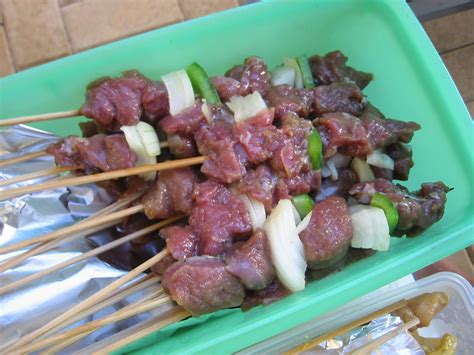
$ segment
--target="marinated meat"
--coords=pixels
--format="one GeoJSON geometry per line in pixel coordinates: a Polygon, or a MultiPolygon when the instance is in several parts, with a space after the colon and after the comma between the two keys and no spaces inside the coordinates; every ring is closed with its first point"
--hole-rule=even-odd
{"type": "Polygon", "coordinates": [[[143,196],[142,202],[145,207],[145,213],[150,219],[167,218],[174,216],[177,212],[181,212],[188,216],[191,212],[192,204],[192,197],[194,186],[199,180],[195,172],[190,167],[162,171],[160,172],[153,188],[143,196]]]}
{"type": "Polygon", "coordinates": [[[176,157],[181,158],[192,157],[198,155],[198,151],[193,136],[191,135],[170,134],[167,138],[167,141],[169,145],[169,149],[170,153],[176,157]]]}
{"type": "Polygon", "coordinates": [[[405,122],[392,119],[386,119],[378,118],[373,115],[367,115],[362,118],[362,123],[367,133],[370,142],[373,149],[381,149],[387,146],[398,142],[409,143],[413,136],[415,131],[419,130],[421,126],[415,122],[405,122]]]}
{"type": "Polygon", "coordinates": [[[385,179],[390,181],[393,180],[393,170],[381,168],[376,166],[372,166],[370,167],[375,177],[376,178],[380,178],[385,179]]]}
{"type": "Polygon", "coordinates": [[[103,171],[124,169],[134,167],[136,162],[136,156],[134,152],[130,149],[126,140],[123,135],[109,135],[104,137],[105,153],[108,166],[108,170],[103,171]]]}
{"type": "Polygon", "coordinates": [[[188,222],[199,238],[199,255],[208,255],[215,256],[223,254],[233,241],[243,238],[249,235],[252,229],[249,214],[244,204],[240,198],[234,195],[224,186],[218,183],[209,181],[195,185],[194,196],[195,204],[188,222]]]}
{"type": "Polygon", "coordinates": [[[195,135],[197,146],[200,153],[207,157],[201,168],[202,173],[211,178],[223,183],[230,183],[239,181],[245,173],[246,170],[241,157],[236,150],[236,141],[233,134],[233,126],[223,121],[217,121],[210,125],[205,125],[199,129],[195,135]]]}
{"type": "Polygon", "coordinates": [[[319,86],[314,89],[313,111],[318,117],[326,113],[339,112],[344,112],[352,115],[357,116],[361,113],[364,106],[363,101],[364,96],[357,85],[346,83],[332,83],[334,84],[319,86]]]}
{"type": "Polygon", "coordinates": [[[238,65],[229,70],[226,74],[226,76],[234,79],[240,82],[243,97],[244,96],[257,91],[264,97],[270,88],[270,75],[264,61],[258,57],[250,57],[245,60],[243,65],[238,65]]]}
{"type": "Polygon", "coordinates": [[[239,306],[242,304],[245,294],[244,288],[238,278],[237,278],[227,271],[225,263],[220,258],[200,257],[192,257],[185,260],[177,262],[169,267],[162,276],[162,284],[165,290],[170,294],[171,298],[188,311],[194,316],[210,313],[222,309],[239,306]]]}
{"type": "Polygon", "coordinates": [[[343,258],[349,247],[352,236],[352,223],[349,214],[346,201],[342,198],[333,196],[315,204],[308,227],[300,233],[300,238],[304,246],[306,259],[310,269],[321,269],[332,266],[343,258]]]}
{"type": "Polygon", "coordinates": [[[275,107],[275,117],[279,118],[280,117],[287,113],[293,113],[302,117],[307,117],[311,107],[311,98],[307,97],[306,91],[295,89],[294,87],[287,85],[279,85],[270,88],[265,97],[269,107],[275,107]]]}
{"type": "Polygon", "coordinates": [[[346,63],[348,58],[339,51],[328,52],[325,56],[314,55],[309,59],[314,79],[315,79],[318,85],[328,85],[332,83],[348,80],[356,83],[358,87],[362,89],[366,87],[373,78],[372,74],[359,71],[347,66],[346,63]]]}
{"type": "Polygon", "coordinates": [[[271,259],[270,247],[265,233],[261,230],[257,230],[248,241],[235,243],[231,247],[226,253],[225,257],[225,261],[227,265],[226,269],[232,274],[240,279],[246,289],[253,290],[261,290],[268,286],[275,276],[275,271],[271,259]]]}
{"type": "Polygon", "coordinates": [[[134,166],[136,162],[136,156],[129,147],[123,135],[109,135],[100,134],[87,138],[82,138],[71,136],[64,139],[48,147],[47,152],[55,157],[56,164],[60,166],[79,166],[87,172],[100,171],[107,171],[130,168],[134,166]]]}
{"type": "Polygon", "coordinates": [[[394,143],[396,144],[389,145],[386,149],[386,154],[392,158],[394,162],[393,178],[399,180],[408,180],[410,170],[414,165],[412,158],[412,150],[407,147],[401,143],[394,143]]]}
{"type": "Polygon", "coordinates": [[[159,276],[162,276],[167,269],[176,262],[176,258],[175,260],[171,255],[167,255],[161,260],[155,264],[151,267],[152,272],[159,276]]]}
{"type": "Polygon", "coordinates": [[[217,76],[212,78],[211,77],[211,82],[215,87],[217,91],[220,98],[224,101],[228,101],[233,96],[242,96],[245,94],[246,88],[241,84],[239,80],[224,76],[217,76]]]}
{"type": "Polygon", "coordinates": [[[201,110],[202,102],[197,100],[196,103],[191,107],[175,115],[169,115],[162,119],[159,123],[160,128],[168,135],[177,133],[183,135],[188,135],[193,134],[198,131],[201,126],[205,121],[205,118],[201,110]]]}
{"type": "Polygon", "coordinates": [[[353,186],[349,193],[356,198],[362,203],[369,203],[372,195],[376,192],[380,192],[389,198],[398,210],[399,218],[397,229],[409,234],[417,232],[419,228],[425,229],[441,219],[444,213],[444,209],[446,201],[446,195],[449,190],[449,188],[441,182],[429,183],[421,184],[421,190],[411,193],[404,187],[400,185],[396,185],[389,181],[384,179],[377,179],[372,182],[360,183],[353,186]]]}
{"type": "Polygon", "coordinates": [[[136,71],[129,71],[124,73],[122,77],[114,78],[107,77],[99,79],[93,82],[87,87],[86,100],[80,109],[80,113],[85,116],[93,119],[102,127],[108,130],[113,131],[118,129],[124,125],[136,125],[139,121],[142,115],[141,96],[144,89],[148,82],[146,78],[136,71]]]}
{"type": "Polygon", "coordinates": [[[278,180],[277,176],[269,166],[263,164],[258,166],[256,170],[248,170],[247,174],[243,178],[239,183],[238,187],[239,193],[246,194],[263,203],[267,212],[270,212],[275,203],[274,193],[278,180]]]}
{"type": "Polygon", "coordinates": [[[349,168],[345,169],[341,169],[338,174],[338,180],[333,180],[329,178],[322,179],[320,191],[315,198],[317,202],[324,200],[332,196],[337,196],[342,197],[346,200],[349,195],[349,191],[355,184],[359,182],[357,175],[352,169],[349,168]]]}
{"type": "Polygon", "coordinates": [[[329,158],[338,151],[346,155],[353,156],[366,156],[372,152],[372,147],[368,137],[368,134],[360,119],[346,113],[332,113],[324,115],[313,122],[320,133],[323,145],[324,158],[329,158]]]}
{"type": "Polygon", "coordinates": [[[321,177],[320,170],[316,171],[312,170],[307,173],[302,173],[293,177],[284,179],[284,183],[286,184],[288,190],[288,194],[293,196],[308,193],[312,190],[317,191],[319,190],[321,182],[321,177]]]}
{"type": "Polygon", "coordinates": [[[147,217],[151,219],[162,219],[171,217],[175,215],[176,213],[165,183],[158,178],[155,182],[154,186],[143,196],[142,201],[144,207],[144,211],[147,217]]]}
{"type": "Polygon", "coordinates": [[[198,238],[189,226],[181,227],[183,226],[170,226],[164,228],[160,230],[160,235],[166,242],[166,246],[170,254],[174,259],[179,260],[183,260],[190,257],[197,255],[198,238]]]}
{"type": "Polygon", "coordinates": [[[273,152],[277,150],[284,143],[285,137],[282,132],[272,125],[274,114],[274,110],[265,110],[254,117],[237,123],[234,128],[234,135],[244,149],[248,160],[250,163],[257,164],[261,163],[272,157],[273,152]]]}
{"type": "Polygon", "coordinates": [[[287,289],[280,283],[278,279],[274,279],[272,283],[268,286],[262,290],[256,291],[252,291],[248,292],[245,298],[241,307],[243,311],[248,310],[256,306],[262,305],[265,306],[275,302],[288,296],[292,293],[287,289]]]}
{"type": "Polygon", "coordinates": [[[149,122],[154,126],[155,126],[157,119],[166,116],[169,112],[169,104],[168,93],[166,87],[162,82],[154,81],[149,81],[145,87],[142,93],[141,101],[143,109],[143,113],[145,120],[149,122]]]}

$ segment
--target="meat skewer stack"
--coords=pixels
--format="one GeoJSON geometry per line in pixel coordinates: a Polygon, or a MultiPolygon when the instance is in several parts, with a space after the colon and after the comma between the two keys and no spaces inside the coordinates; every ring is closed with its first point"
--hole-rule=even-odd
{"type": "MultiPolygon", "coordinates": [[[[72,167],[86,175],[0,192],[0,200],[47,188],[109,180],[108,189],[122,196],[143,196],[135,201],[126,223],[146,217],[145,227],[133,231],[121,241],[72,261],[77,262],[159,229],[166,247],[139,264],[128,274],[9,347],[7,351],[31,351],[63,341],[67,336],[51,334],[99,303],[150,268],[159,276],[169,299],[147,298],[138,310],[148,309],[172,300],[178,304],[153,324],[140,330],[140,337],[176,320],[238,306],[245,309],[260,304],[267,304],[304,288],[307,280],[340,268],[357,250],[388,250],[390,235],[414,235],[442,218],[448,189],[441,182],[425,184],[414,194],[391,180],[406,180],[413,164],[410,149],[406,146],[420,126],[414,122],[404,122],[386,118],[366,100],[361,91],[373,78],[346,65],[347,58],[337,51],[319,57],[288,59],[271,75],[262,59],[252,56],[223,75],[209,79],[196,63],[187,69],[163,76],[163,82],[154,82],[135,72],[126,72],[122,77],[101,79],[88,86],[86,102],[77,112],[95,120],[82,126],[85,138],[69,137],[46,149],[60,167],[72,167]],[[155,136],[166,134],[169,151],[158,159],[179,158],[174,160],[156,162],[160,153],[158,138],[148,142],[150,132],[139,131],[144,124],[151,127],[155,136]],[[129,177],[138,173],[142,179],[129,177]]],[[[0,290],[0,294],[69,265],[65,263],[0,290]]],[[[70,333],[73,339],[78,339],[96,329],[103,321],[70,333]]],[[[116,319],[134,313],[125,309],[116,319]]],[[[58,349],[70,343],[59,343],[52,349],[58,349]]]]}

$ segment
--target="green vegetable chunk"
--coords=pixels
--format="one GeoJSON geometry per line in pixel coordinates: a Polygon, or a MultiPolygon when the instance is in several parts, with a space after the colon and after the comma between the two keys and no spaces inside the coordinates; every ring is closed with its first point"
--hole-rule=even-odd
{"type": "Polygon", "coordinates": [[[306,55],[299,56],[301,57],[296,58],[298,64],[302,75],[303,80],[303,84],[305,88],[311,88],[315,86],[311,68],[309,62],[309,61],[306,55]]]}
{"type": "Polygon", "coordinates": [[[315,129],[313,129],[311,134],[308,137],[308,154],[314,170],[317,170],[321,168],[322,164],[322,143],[321,138],[318,131],[315,129]]]}
{"type": "Polygon", "coordinates": [[[376,207],[380,208],[384,211],[388,224],[391,233],[394,231],[398,223],[399,217],[398,211],[389,198],[380,193],[375,193],[370,202],[370,205],[376,207]]]}
{"type": "Polygon", "coordinates": [[[214,105],[221,104],[221,102],[216,90],[212,83],[211,83],[207,74],[205,71],[198,63],[195,62],[189,66],[186,71],[191,81],[193,87],[196,92],[209,103],[214,105]]]}
{"type": "Polygon", "coordinates": [[[314,202],[311,197],[307,194],[303,194],[295,196],[292,199],[293,204],[298,212],[301,218],[303,219],[312,209],[314,205],[314,202]]]}

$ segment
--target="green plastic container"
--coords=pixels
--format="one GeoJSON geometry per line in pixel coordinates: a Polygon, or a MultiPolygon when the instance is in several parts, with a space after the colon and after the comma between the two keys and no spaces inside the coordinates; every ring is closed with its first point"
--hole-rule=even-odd
{"type": "MultiPolygon", "coordinates": [[[[309,284],[305,290],[267,307],[259,307],[245,313],[235,310],[227,310],[174,325],[126,347],[122,351],[137,350],[142,353],[231,353],[302,323],[470,245],[474,242],[473,144],[474,138],[472,122],[464,104],[441,60],[417,20],[403,0],[321,0],[305,1],[271,1],[247,6],[143,34],[10,76],[0,80],[0,117],[4,118],[77,108],[82,102],[86,84],[99,76],[119,74],[122,70],[135,68],[156,79],[170,71],[186,67],[196,60],[211,74],[221,73],[247,56],[258,55],[268,61],[270,67],[277,65],[284,56],[293,57],[303,54],[324,53],[338,48],[349,57],[349,65],[375,74],[375,79],[365,91],[369,99],[388,116],[405,120],[414,120],[422,124],[423,129],[414,136],[413,145],[415,165],[407,187],[417,189],[421,182],[441,180],[454,189],[449,195],[446,213],[442,220],[416,239],[392,239],[391,249],[354,264],[323,280],[309,284]]],[[[78,133],[74,118],[37,124],[38,127],[63,135],[78,133]]]]}

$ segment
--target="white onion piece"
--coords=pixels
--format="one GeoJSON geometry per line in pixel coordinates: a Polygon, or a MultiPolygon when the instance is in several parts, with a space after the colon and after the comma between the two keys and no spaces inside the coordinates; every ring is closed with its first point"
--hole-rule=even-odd
{"type": "Polygon", "coordinates": [[[266,214],[264,206],[262,202],[258,201],[247,195],[240,195],[241,200],[243,201],[249,213],[250,218],[252,223],[252,228],[254,232],[258,229],[263,229],[266,218],[266,214]]]}
{"type": "Polygon", "coordinates": [[[297,234],[299,234],[304,230],[306,229],[310,222],[312,214],[312,211],[310,211],[297,226],[296,228],[297,232],[297,234]]]}
{"type": "Polygon", "coordinates": [[[301,216],[300,216],[298,211],[292,202],[293,210],[294,219],[295,221],[295,225],[298,225],[301,221],[301,216]]]}
{"type": "Polygon", "coordinates": [[[331,170],[325,165],[327,164],[324,164],[321,170],[321,175],[323,178],[327,178],[327,177],[331,176],[331,170]]]}
{"type": "Polygon", "coordinates": [[[201,107],[201,111],[206,119],[207,123],[209,123],[209,124],[213,122],[213,117],[211,109],[208,103],[206,102],[204,102],[201,107]]]}
{"type": "Polygon", "coordinates": [[[359,204],[349,207],[349,211],[353,227],[353,236],[351,242],[351,247],[358,248],[371,249],[381,251],[385,251],[389,249],[390,241],[389,227],[384,213],[382,209],[376,207],[359,204]]]}
{"type": "Polygon", "coordinates": [[[277,276],[284,286],[293,292],[299,291],[305,289],[305,272],[307,264],[304,255],[304,248],[302,243],[298,236],[294,219],[292,203],[290,200],[281,199],[265,222],[264,229],[270,245],[272,261],[275,267],[277,276]]]}
{"type": "Polygon", "coordinates": [[[334,166],[338,169],[342,168],[346,168],[348,166],[352,159],[352,157],[340,153],[336,153],[328,160],[331,160],[334,164],[334,166]]]}
{"type": "MultiPolygon", "coordinates": [[[[147,151],[142,138],[137,127],[138,126],[122,126],[120,129],[124,132],[125,138],[131,150],[136,154],[137,160],[135,166],[138,166],[157,163],[156,156],[152,156],[148,155],[147,151]]],[[[140,177],[147,181],[153,181],[156,177],[156,172],[149,172],[145,173],[139,174],[140,177]]]]}
{"type": "Polygon", "coordinates": [[[179,113],[189,107],[193,106],[195,100],[193,88],[190,80],[185,70],[179,70],[162,76],[163,83],[165,84],[168,94],[169,100],[170,114],[175,115],[179,113]]]}
{"type": "Polygon", "coordinates": [[[363,160],[357,157],[353,159],[352,160],[350,167],[355,171],[359,178],[360,183],[361,182],[367,182],[375,180],[375,177],[372,171],[367,163],[363,160]]]}
{"type": "Polygon", "coordinates": [[[384,154],[379,150],[375,150],[374,152],[367,156],[367,164],[381,168],[390,170],[394,170],[394,163],[393,159],[389,156],[385,154],[384,154]]]}
{"type": "Polygon", "coordinates": [[[263,110],[267,108],[266,104],[259,92],[255,91],[255,92],[244,97],[240,96],[235,96],[231,97],[229,102],[227,102],[227,106],[234,112],[234,117],[236,122],[239,122],[249,118],[254,117],[258,114],[263,110]]]}
{"type": "Polygon", "coordinates": [[[296,60],[292,58],[284,58],[283,61],[284,65],[287,66],[292,67],[295,71],[295,88],[302,88],[304,87],[303,82],[303,80],[300,68],[296,60]]]}
{"type": "Polygon", "coordinates": [[[295,84],[296,72],[294,67],[283,65],[278,67],[272,72],[272,76],[271,81],[272,86],[282,85],[285,84],[290,86],[294,86],[295,84]]]}
{"type": "Polygon", "coordinates": [[[150,124],[143,122],[139,122],[136,126],[142,140],[142,142],[146,151],[149,156],[157,156],[161,154],[159,139],[155,130],[150,124]]]}
{"type": "Polygon", "coordinates": [[[331,179],[334,181],[336,181],[338,178],[338,172],[333,160],[330,159],[326,161],[326,165],[330,172],[331,179]]]}

